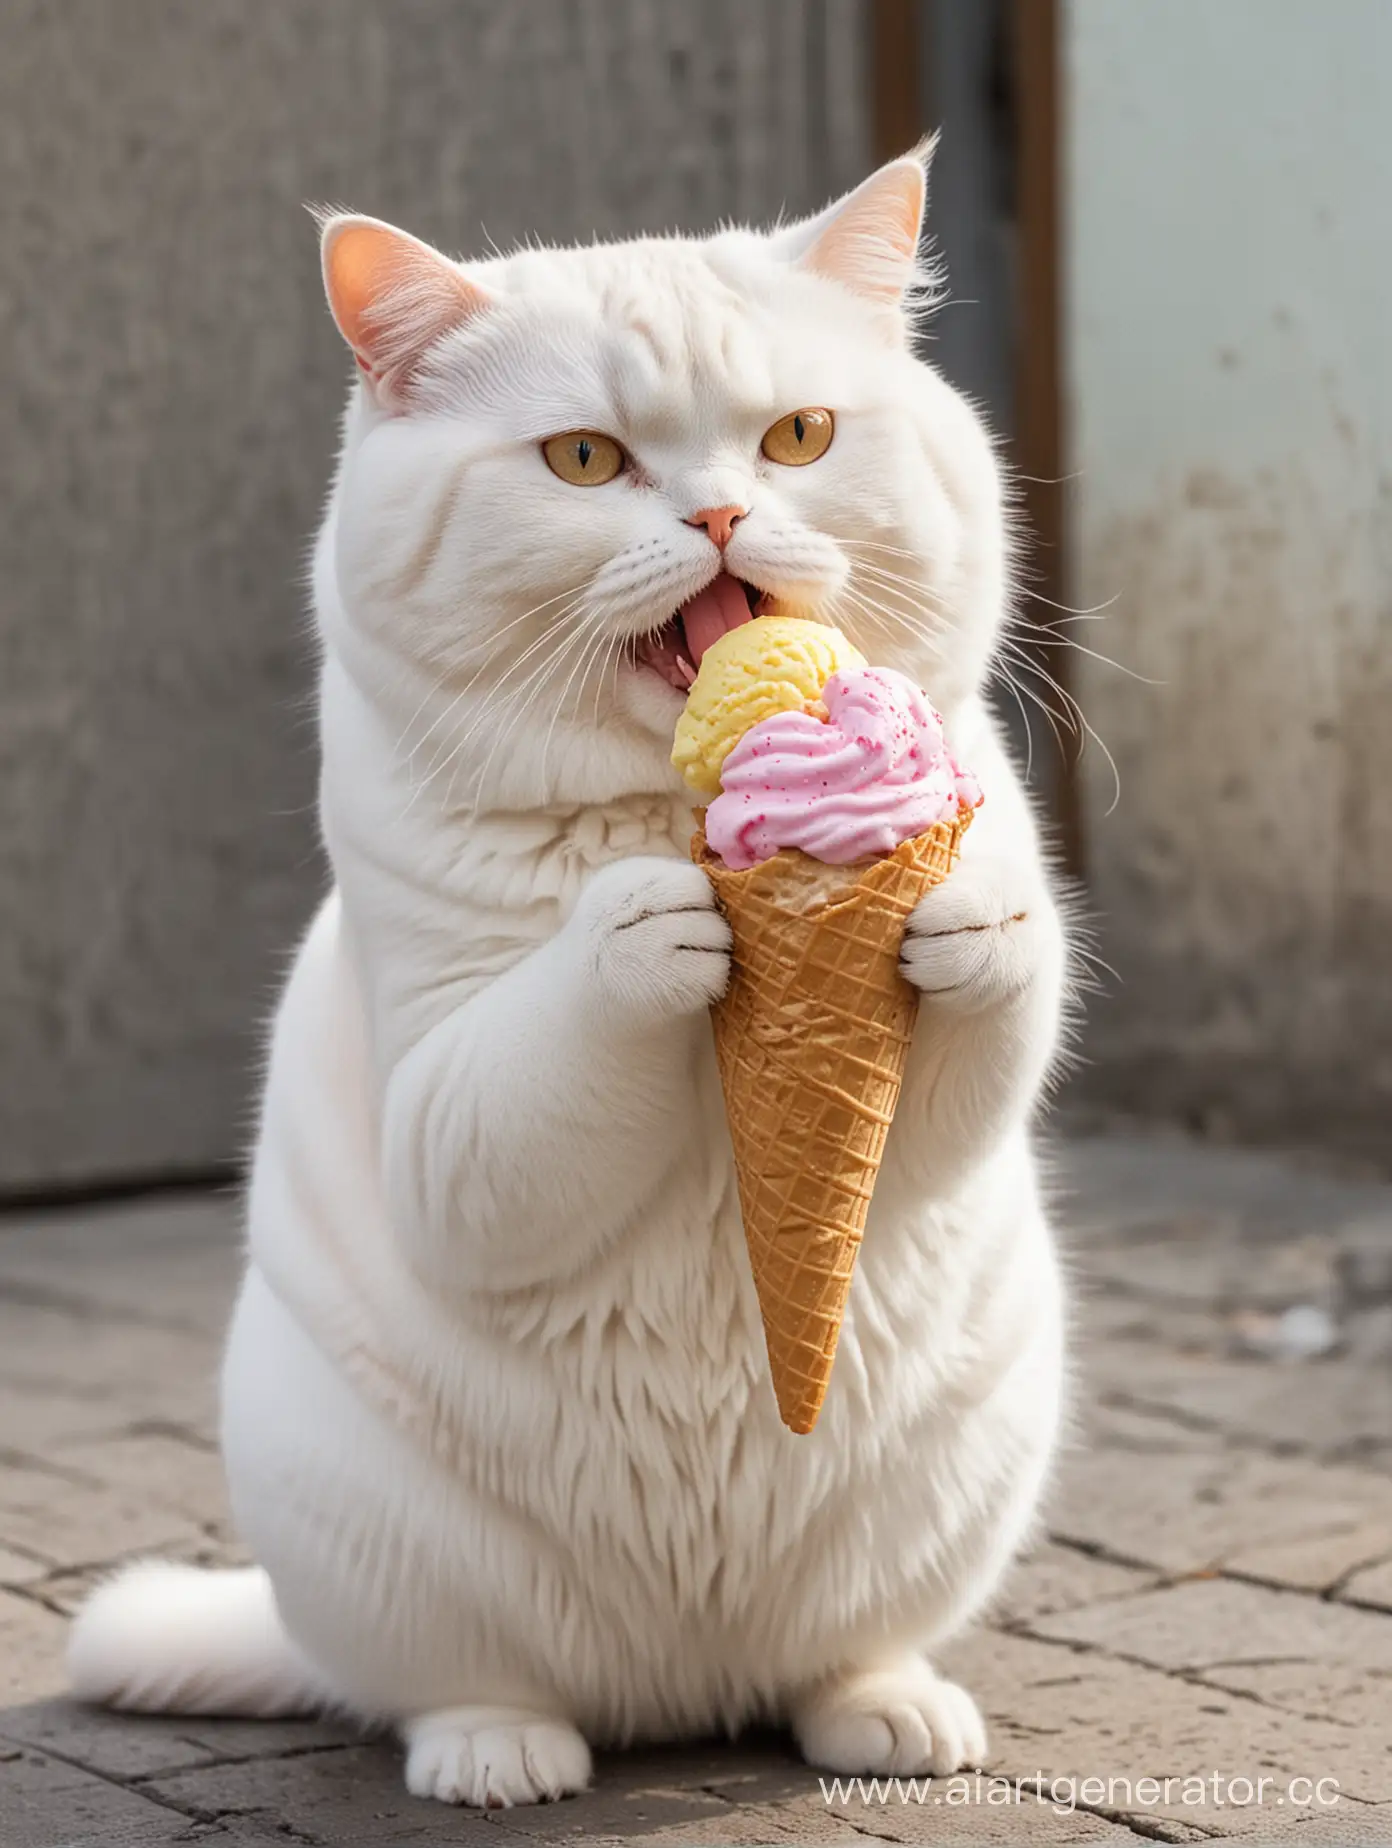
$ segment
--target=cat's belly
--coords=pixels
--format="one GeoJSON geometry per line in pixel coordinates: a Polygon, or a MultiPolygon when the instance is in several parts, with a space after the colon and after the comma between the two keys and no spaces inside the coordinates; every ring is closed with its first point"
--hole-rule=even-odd
{"type": "Polygon", "coordinates": [[[831,1389],[816,1431],[796,1438],[777,1419],[721,1127],[718,1150],[696,1137],[678,1153],[655,1217],[581,1271],[522,1293],[449,1303],[414,1279],[385,1223],[360,1051],[344,1040],[343,965],[332,958],[332,904],[307,943],[284,1006],[251,1199],[252,1266],[233,1326],[224,1381],[224,1446],[236,1520],[273,1581],[288,1628],[354,1707],[390,1716],[479,1701],[543,1705],[577,1720],[596,1741],[693,1731],[778,1708],[790,1690],[834,1666],[931,1639],[986,1592],[1028,1517],[1051,1444],[1057,1409],[1059,1320],[1052,1253],[1030,1189],[1027,1155],[1000,1161],[980,1198],[910,1225],[871,1219],[831,1389]]]}
{"type": "Polygon", "coordinates": [[[835,1664],[940,1634],[986,1593],[1029,1516],[1053,1439],[1060,1376],[1052,1262],[1043,1228],[1021,1231],[1017,1292],[1032,1303],[1027,1340],[1001,1322],[999,1357],[980,1342],[944,1371],[932,1351],[936,1328],[921,1328],[922,1351],[892,1352],[913,1312],[914,1278],[898,1277],[894,1305],[874,1302],[849,1326],[824,1417],[811,1437],[792,1437],[777,1421],[758,1337],[707,1261],[676,1286],[692,1319],[680,1351],[623,1347],[601,1357],[581,1337],[524,1355],[462,1328],[455,1416],[427,1415],[410,1433],[321,1352],[253,1268],[234,1323],[225,1382],[225,1451],[237,1520],[272,1578],[289,1629],[355,1705],[391,1715],[488,1699],[559,1707],[599,1741],[694,1731],[779,1709],[789,1690],[835,1664]]]}

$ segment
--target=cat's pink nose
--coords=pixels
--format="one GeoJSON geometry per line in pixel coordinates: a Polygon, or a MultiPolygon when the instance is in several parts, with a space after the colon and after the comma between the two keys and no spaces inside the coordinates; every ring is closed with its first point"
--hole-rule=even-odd
{"type": "Polygon", "coordinates": [[[729,544],[735,527],[748,513],[748,508],[735,505],[727,505],[698,512],[688,518],[686,524],[704,527],[714,544],[723,552],[729,544]]]}

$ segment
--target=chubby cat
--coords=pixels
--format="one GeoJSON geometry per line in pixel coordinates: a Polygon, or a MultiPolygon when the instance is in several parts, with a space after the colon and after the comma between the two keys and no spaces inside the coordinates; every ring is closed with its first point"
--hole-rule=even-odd
{"type": "Polygon", "coordinates": [[[101,1588],[78,1619],[69,1656],[78,1693],[133,1710],[274,1715],[332,1706],[401,1730],[409,1789],[451,1802],[511,1804],[565,1795],[588,1782],[591,1745],[697,1734],[762,1717],[790,1725],[810,1762],[849,1773],[946,1773],[987,1749],[976,1707],[925,1655],[986,1601],[1032,1521],[1056,1435],[1063,1378],[1061,1288],[1031,1141],[1031,1115],[1056,1052],[1065,987],[1065,939],[1027,802],[982,694],[1008,592],[1001,484],[976,414],[912,349],[925,164],[912,155],[888,165],[810,222],[515,254],[461,266],[378,221],[337,215],[322,226],[326,293],[358,368],[313,579],[321,641],[322,826],[336,882],[303,942],[276,1017],[249,1198],[249,1254],[224,1368],[224,1449],[235,1515],[259,1565],[225,1573],[146,1561],[101,1588]],[[699,640],[682,614],[723,573],[754,607],[835,622],[868,657],[925,685],[987,795],[957,870],[911,917],[902,966],[922,994],[916,1035],[820,1424],[793,1438],[775,1411],[744,1245],[707,1009],[728,978],[729,933],[687,851],[693,818],[668,754],[699,640]],[[804,407],[834,431],[813,459],[765,450],[764,433],[804,407]]]}

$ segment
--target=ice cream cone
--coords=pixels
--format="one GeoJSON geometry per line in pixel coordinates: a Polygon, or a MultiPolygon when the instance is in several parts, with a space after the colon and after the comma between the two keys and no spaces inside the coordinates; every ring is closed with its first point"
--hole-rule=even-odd
{"type": "Polygon", "coordinates": [[[729,990],[713,1011],[716,1047],[734,1151],[744,1227],[763,1320],[774,1389],[783,1423],[799,1434],[813,1429],[827,1389],[861,1237],[899,1094],[918,1000],[899,968],[904,923],[921,897],[951,872],[973,810],[965,806],[881,859],[834,867],[789,848],[746,870],[731,871],[708,846],[700,824],[691,851],[711,879],[735,940],[729,990]]]}

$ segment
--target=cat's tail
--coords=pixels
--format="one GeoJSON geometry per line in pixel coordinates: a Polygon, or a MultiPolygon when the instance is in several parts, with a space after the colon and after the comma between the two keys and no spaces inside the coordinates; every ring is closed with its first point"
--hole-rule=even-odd
{"type": "Polygon", "coordinates": [[[327,1689],[293,1644],[281,1622],[268,1576],[260,1569],[210,1570],[183,1564],[143,1561],[128,1567],[96,1590],[77,1616],[69,1639],[67,1662],[73,1692],[82,1699],[130,1711],[271,1718],[320,1711],[331,1699],[327,1689]]]}

